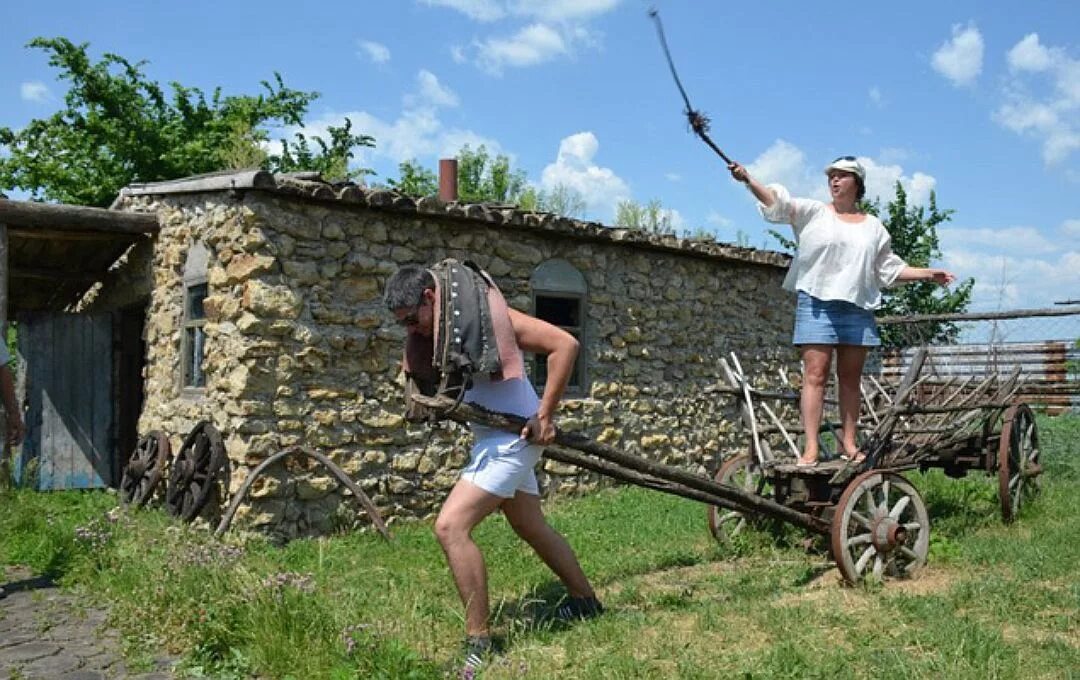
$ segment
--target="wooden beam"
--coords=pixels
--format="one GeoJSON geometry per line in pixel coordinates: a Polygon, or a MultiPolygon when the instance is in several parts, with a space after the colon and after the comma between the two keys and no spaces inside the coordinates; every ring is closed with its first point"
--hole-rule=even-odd
{"type": "Polygon", "coordinates": [[[51,229],[66,232],[100,232],[126,234],[145,234],[158,232],[159,228],[157,217],[152,214],[116,211],[99,208],[0,199],[0,222],[6,223],[13,231],[51,229]]]}
{"type": "Polygon", "coordinates": [[[26,228],[10,227],[9,234],[22,240],[71,241],[93,242],[124,241],[128,242],[143,235],[121,232],[87,231],[72,231],[50,228],[26,228]]]}
{"type": "Polygon", "coordinates": [[[926,322],[942,322],[988,320],[1003,320],[1023,318],[1059,316],[1064,316],[1080,314],[1080,308],[1075,308],[1056,309],[1052,308],[1019,310],[999,312],[937,314],[898,316],[886,316],[875,319],[878,324],[900,324],[926,322]]]}
{"type": "Polygon", "coordinates": [[[82,272],[44,268],[17,267],[10,270],[10,277],[16,279],[21,279],[59,281],[67,281],[77,283],[92,283],[104,278],[106,272],[103,270],[99,273],[82,272]]]}

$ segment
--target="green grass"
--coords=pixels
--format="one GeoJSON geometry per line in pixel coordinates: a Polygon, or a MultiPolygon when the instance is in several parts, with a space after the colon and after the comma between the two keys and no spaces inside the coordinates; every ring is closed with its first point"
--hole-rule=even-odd
{"type": "MultiPolygon", "coordinates": [[[[933,529],[929,566],[914,580],[860,588],[843,588],[826,554],[802,550],[799,532],[749,533],[733,545],[719,546],[709,536],[700,504],[629,487],[548,505],[551,522],[570,539],[610,611],[602,618],[569,628],[536,623],[536,613],[562,595],[558,583],[498,516],[487,520],[475,534],[488,560],[496,629],[507,638],[508,651],[484,677],[649,678],[810,678],[840,677],[1076,678],[1080,655],[1080,418],[1040,419],[1045,476],[1043,493],[1012,526],[1000,524],[995,480],[978,473],[957,481],[936,472],[910,476],[929,505],[933,529]]],[[[277,548],[260,537],[231,534],[221,543],[203,531],[176,524],[159,512],[110,513],[116,496],[106,493],[40,493],[11,489],[0,494],[0,564],[26,564],[108,607],[136,667],[147,649],[166,648],[183,655],[186,674],[197,677],[344,678],[441,678],[455,659],[462,632],[461,610],[440,551],[426,524],[398,526],[392,544],[366,533],[299,541],[277,548]]]]}

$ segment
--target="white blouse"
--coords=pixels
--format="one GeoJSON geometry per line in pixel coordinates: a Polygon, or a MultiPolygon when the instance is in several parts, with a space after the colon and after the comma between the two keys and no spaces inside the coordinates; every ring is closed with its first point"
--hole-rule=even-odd
{"type": "Polygon", "coordinates": [[[891,250],[891,237],[878,218],[867,214],[860,223],[843,222],[827,204],[812,199],[792,198],[785,187],[771,183],[770,187],[777,199],[770,208],[759,203],[758,208],[764,218],[771,223],[787,223],[793,226],[797,249],[782,286],[789,291],[803,291],[821,300],[843,300],[869,310],[876,309],[881,303],[881,290],[893,284],[907,264],[891,250]]]}

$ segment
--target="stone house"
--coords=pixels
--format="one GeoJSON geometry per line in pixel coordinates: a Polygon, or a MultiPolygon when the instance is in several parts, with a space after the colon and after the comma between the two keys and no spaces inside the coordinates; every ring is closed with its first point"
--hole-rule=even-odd
{"type": "MultiPolygon", "coordinates": [[[[768,251],[654,235],[499,206],[445,202],[434,197],[415,200],[387,191],[326,183],[314,177],[243,172],[126,187],[113,209],[157,216],[158,233],[137,243],[80,304],[80,311],[141,308],[145,351],[139,431],[163,430],[176,442],[200,420],[210,420],[224,436],[235,491],[247,471],[271,454],[298,443],[315,447],[340,465],[390,518],[427,517],[437,508],[466,456],[468,435],[455,425],[431,429],[404,423],[399,364],[404,335],[380,305],[383,281],[402,263],[430,263],[445,257],[473,260],[493,275],[511,305],[561,325],[580,339],[582,350],[559,424],[629,451],[705,473],[713,471],[724,448],[745,446],[733,404],[701,392],[721,380],[719,359],[734,350],[752,373],[775,375],[778,367],[793,368],[796,357],[789,343],[794,300],[780,288],[788,257],[768,251]]],[[[287,536],[323,533],[356,519],[336,480],[317,468],[282,467],[259,479],[242,513],[247,525],[270,526],[287,536]]],[[[595,476],[547,460],[541,476],[545,494],[581,493],[604,482],[595,476]]],[[[531,379],[543,384],[543,364],[529,360],[531,379]]]]}

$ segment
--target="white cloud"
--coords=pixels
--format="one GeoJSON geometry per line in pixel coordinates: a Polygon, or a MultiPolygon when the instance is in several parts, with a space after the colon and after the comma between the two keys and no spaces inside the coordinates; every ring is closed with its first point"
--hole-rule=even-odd
{"type": "Polygon", "coordinates": [[[529,66],[545,62],[568,52],[568,46],[562,35],[552,27],[541,23],[536,23],[522,29],[509,38],[491,38],[474,44],[477,53],[476,62],[480,67],[492,74],[501,74],[505,66],[518,67],[529,66]]]}
{"type": "Polygon", "coordinates": [[[675,182],[679,182],[682,180],[682,176],[678,173],[672,172],[667,172],[664,176],[668,181],[675,182]]]}
{"type": "Polygon", "coordinates": [[[421,0],[427,5],[451,8],[476,21],[490,22],[510,17],[521,17],[558,22],[587,19],[610,11],[619,5],[622,0],[438,0],[421,0]]]}
{"type": "Polygon", "coordinates": [[[884,106],[883,95],[878,87],[875,86],[870,88],[868,92],[868,96],[872,103],[879,108],[884,106]]]}
{"type": "Polygon", "coordinates": [[[725,228],[733,226],[734,222],[729,218],[726,217],[715,211],[710,211],[706,217],[706,222],[720,228],[725,228]]]}
{"type": "Polygon", "coordinates": [[[1049,230],[1026,226],[1014,226],[999,228],[942,226],[938,228],[944,266],[962,278],[974,277],[976,281],[971,310],[981,310],[1049,307],[1054,301],[1076,294],[1080,289],[1080,242],[1069,234],[1080,235],[1080,220],[1067,220],[1059,226],[1060,237],[1049,230]]]}
{"type": "Polygon", "coordinates": [[[899,181],[906,193],[908,203],[912,205],[928,205],[929,197],[936,185],[936,178],[923,172],[916,171],[910,175],[906,175],[902,166],[880,162],[868,157],[858,157],[867,172],[866,182],[867,197],[871,199],[875,197],[880,198],[882,202],[888,202],[895,198],[895,185],[899,181]]]}
{"type": "Polygon", "coordinates": [[[957,86],[971,85],[981,72],[984,50],[983,39],[977,27],[970,23],[965,27],[958,24],[952,27],[952,37],[944,42],[933,55],[931,62],[934,69],[957,86]]]}
{"type": "Polygon", "coordinates": [[[407,108],[417,108],[428,106],[439,108],[453,108],[459,106],[459,98],[453,91],[441,84],[437,77],[429,71],[422,69],[417,75],[418,93],[406,95],[405,104],[407,108]]]}
{"type": "Polygon", "coordinates": [[[390,51],[385,45],[373,41],[361,40],[356,43],[361,50],[356,54],[370,59],[374,63],[379,64],[388,62],[391,57],[390,51]]]}
{"type": "Polygon", "coordinates": [[[878,162],[882,163],[891,164],[901,163],[905,161],[910,160],[913,156],[912,152],[905,148],[899,147],[882,147],[879,151],[877,157],[878,162]]]}
{"type": "Polygon", "coordinates": [[[1037,34],[1033,33],[1026,36],[1009,50],[1007,54],[1007,62],[1011,70],[1036,72],[1048,70],[1052,60],[1051,51],[1041,45],[1037,34]]]}
{"type": "Polygon", "coordinates": [[[754,177],[766,183],[778,183],[784,185],[793,195],[812,197],[821,200],[829,200],[823,173],[811,169],[803,151],[785,140],[779,139],[746,167],[754,177]]]}
{"type": "Polygon", "coordinates": [[[686,227],[686,223],[685,219],[677,209],[671,208],[664,208],[660,211],[662,216],[670,226],[673,231],[677,234],[681,233],[686,227]]]}
{"type": "Polygon", "coordinates": [[[613,217],[617,203],[630,197],[631,193],[627,184],[611,169],[597,165],[594,160],[599,148],[599,143],[593,132],[586,131],[567,136],[560,143],[556,161],[546,166],[541,175],[541,187],[549,191],[561,184],[580,193],[585,200],[589,213],[609,215],[605,219],[613,217]]]}
{"type": "Polygon", "coordinates": [[[503,18],[506,14],[505,5],[497,0],[421,0],[428,5],[446,7],[456,10],[477,21],[492,21],[503,18]]]}
{"type": "Polygon", "coordinates": [[[29,81],[20,84],[20,95],[23,100],[34,102],[42,102],[48,100],[51,96],[48,87],[43,83],[39,81],[29,81]]]}
{"type": "Polygon", "coordinates": [[[613,9],[619,4],[621,0],[548,0],[539,2],[535,0],[515,0],[510,3],[513,13],[525,16],[532,16],[549,21],[564,21],[588,18],[605,13],[613,9]]]}
{"type": "Polygon", "coordinates": [[[943,245],[953,249],[970,250],[980,249],[991,252],[1006,252],[1014,256],[1034,256],[1055,254],[1061,250],[1060,245],[1052,241],[1036,228],[1029,226],[1020,226],[994,229],[986,228],[964,228],[943,226],[938,229],[939,236],[943,245]]]}
{"type": "MultiPolygon", "coordinates": [[[[364,111],[329,112],[318,118],[308,121],[303,128],[287,128],[281,131],[287,139],[297,130],[310,137],[317,135],[327,139],[327,128],[332,125],[341,125],[346,117],[352,122],[354,131],[373,136],[377,147],[358,149],[354,164],[364,166],[381,159],[395,164],[412,159],[454,156],[465,143],[475,148],[483,144],[493,156],[503,152],[500,144],[495,140],[468,129],[446,127],[439,116],[440,109],[459,106],[459,98],[453,91],[441,84],[436,75],[424,69],[417,73],[416,90],[403,95],[403,110],[394,120],[387,120],[364,111]]],[[[276,152],[275,144],[270,144],[271,149],[276,152]]]]}
{"type": "Polygon", "coordinates": [[[570,55],[578,48],[597,48],[600,43],[599,35],[588,27],[588,23],[595,18],[616,8],[623,0],[450,0],[422,0],[425,4],[452,8],[477,21],[487,23],[503,20],[499,34],[475,39],[467,46],[459,44],[450,48],[452,58],[456,63],[473,62],[476,66],[492,75],[501,75],[505,69],[532,66],[570,55]]]}
{"type": "Polygon", "coordinates": [[[1004,127],[1017,133],[1035,138],[1041,142],[1044,162],[1048,165],[1062,164],[1080,147],[1080,59],[1071,58],[1063,48],[1043,46],[1036,33],[1026,36],[1008,51],[1007,59],[1012,77],[1004,88],[1004,101],[993,114],[994,120],[1004,127]]]}

